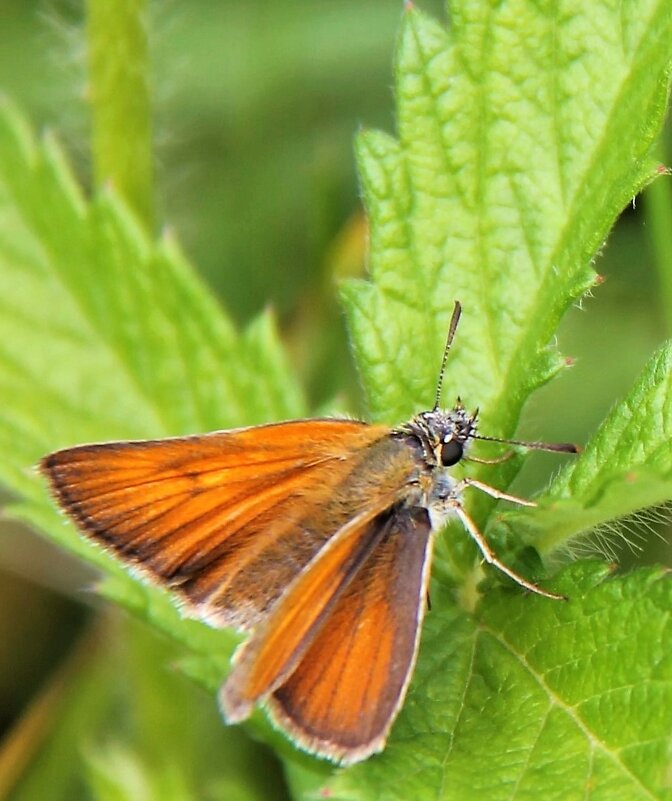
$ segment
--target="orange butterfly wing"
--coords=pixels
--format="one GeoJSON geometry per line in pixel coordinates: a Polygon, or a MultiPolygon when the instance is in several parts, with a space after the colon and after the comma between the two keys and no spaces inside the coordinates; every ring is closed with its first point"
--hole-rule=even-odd
{"type": "Polygon", "coordinates": [[[404,700],[416,658],[425,608],[431,558],[431,527],[426,510],[415,508],[395,512],[382,540],[342,596],[317,637],[287,681],[273,693],[269,703],[270,714],[306,748],[347,764],[361,760],[383,748],[390,728],[404,700]]]}
{"type": "Polygon", "coordinates": [[[156,582],[175,590],[193,613],[215,624],[251,628],[261,619],[294,578],[354,512],[351,508],[329,509],[340,484],[358,469],[371,444],[387,436],[389,428],[347,420],[302,420],[196,436],[152,441],[93,444],[62,450],[45,457],[40,465],[60,503],[85,534],[156,582]],[[317,508],[321,525],[307,525],[317,508]]]}
{"type": "Polygon", "coordinates": [[[240,650],[233,672],[221,690],[220,701],[225,715],[231,722],[246,717],[255,701],[267,699],[271,715],[306,749],[346,763],[357,761],[381,749],[405,696],[417,652],[425,602],[431,555],[431,527],[426,509],[400,507],[358,521],[339,534],[277,604],[267,622],[240,650]]]}
{"type": "Polygon", "coordinates": [[[237,652],[232,673],[220,693],[220,703],[228,722],[236,722],[247,717],[255,703],[268,695],[289,675],[312,642],[338,599],[384,534],[386,523],[380,519],[389,513],[390,499],[385,499],[376,507],[370,508],[348,522],[316,556],[296,578],[249,640],[237,652]]]}

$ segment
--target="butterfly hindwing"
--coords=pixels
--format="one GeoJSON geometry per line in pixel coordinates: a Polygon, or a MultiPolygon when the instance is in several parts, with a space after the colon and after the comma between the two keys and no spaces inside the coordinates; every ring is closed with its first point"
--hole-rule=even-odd
{"type": "Polygon", "coordinates": [[[251,637],[240,649],[236,656],[233,670],[220,694],[220,702],[226,718],[232,723],[241,720],[249,715],[255,703],[266,697],[289,675],[325,624],[340,596],[354,579],[385,534],[391,512],[389,499],[378,508],[371,507],[345,524],[295,579],[251,637]]]}
{"type": "Polygon", "coordinates": [[[354,762],[382,749],[391,726],[404,699],[415,661],[425,607],[432,544],[430,524],[426,510],[406,508],[396,511],[386,524],[384,535],[334,607],[325,623],[287,680],[273,692],[268,704],[271,714],[305,748],[345,763],[354,762]]]}
{"type": "Polygon", "coordinates": [[[348,524],[317,557],[277,603],[269,617],[238,652],[232,673],[220,692],[220,703],[230,723],[245,718],[257,702],[267,700],[271,715],[305,748],[344,762],[359,760],[381,748],[405,695],[415,659],[424,609],[431,554],[431,526],[425,509],[393,506],[348,524]]]}

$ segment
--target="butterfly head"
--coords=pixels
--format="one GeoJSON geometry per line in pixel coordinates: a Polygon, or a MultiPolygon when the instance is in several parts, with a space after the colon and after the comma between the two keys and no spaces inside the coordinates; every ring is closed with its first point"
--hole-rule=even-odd
{"type": "Polygon", "coordinates": [[[437,466],[448,467],[455,465],[464,457],[472,439],[476,436],[477,428],[476,422],[478,410],[470,414],[458,399],[456,405],[448,411],[438,409],[422,412],[411,420],[402,430],[406,435],[410,435],[420,444],[426,462],[437,466]]]}

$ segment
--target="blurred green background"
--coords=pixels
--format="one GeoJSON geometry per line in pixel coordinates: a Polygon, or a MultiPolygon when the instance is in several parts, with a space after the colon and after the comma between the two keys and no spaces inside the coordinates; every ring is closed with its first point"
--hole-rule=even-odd
{"type": "MultiPolygon", "coordinates": [[[[365,231],[352,152],[353,135],[361,125],[394,131],[392,56],[401,7],[397,0],[244,0],[153,3],[151,27],[159,225],[172,227],[189,257],[232,316],[241,326],[267,304],[276,310],[288,349],[315,408],[339,405],[365,414],[337,300],[338,279],[365,272],[365,231]]],[[[91,574],[19,526],[4,522],[0,528],[0,731],[0,798],[91,798],[124,797],[109,793],[111,773],[128,775],[130,797],[188,798],[196,786],[202,798],[284,798],[283,778],[268,754],[220,725],[213,701],[163,667],[170,655],[164,643],[149,643],[127,619],[102,620],[92,612],[91,574]],[[180,789],[179,781],[142,793],[143,768],[93,721],[100,721],[134,741],[149,764],[183,760],[208,779],[180,789]],[[141,713],[121,721],[113,698],[132,682],[136,693],[153,712],[154,730],[142,732],[141,713]],[[185,748],[182,731],[167,745],[164,731],[184,725],[184,720],[158,710],[154,697],[185,698],[192,749],[185,748]],[[80,758],[88,765],[86,781],[73,767],[80,758]],[[132,678],[138,652],[147,672],[132,678]],[[262,759],[268,776],[248,769],[262,759]],[[154,754],[152,744],[161,741],[162,754],[154,754]],[[74,687],[68,676],[85,676],[74,687]],[[236,758],[221,758],[227,747],[236,758]]],[[[595,265],[606,282],[568,314],[558,337],[562,351],[575,359],[574,367],[538,394],[528,408],[521,432],[525,437],[585,441],[614,401],[625,392],[655,347],[671,334],[660,297],[671,245],[670,188],[663,184],[626,209],[595,265]]],[[[0,6],[0,89],[28,113],[38,128],[54,129],[72,156],[85,187],[90,185],[89,134],[82,4],[72,1],[4,0],[0,6]]],[[[645,549],[636,559],[670,562],[668,527],[664,522],[630,522],[627,536],[645,549]]],[[[516,486],[523,494],[539,487],[553,467],[547,456],[531,457],[516,486]]],[[[618,538],[612,544],[625,564],[634,557],[618,538]]],[[[422,8],[442,17],[439,2],[423,0],[422,8]]]]}

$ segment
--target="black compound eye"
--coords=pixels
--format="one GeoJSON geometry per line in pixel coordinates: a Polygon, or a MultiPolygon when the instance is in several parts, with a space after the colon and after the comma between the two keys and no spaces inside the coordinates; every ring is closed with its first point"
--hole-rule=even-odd
{"type": "Polygon", "coordinates": [[[459,442],[452,439],[442,444],[440,456],[442,465],[445,466],[452,466],[458,463],[463,458],[463,445],[459,442]]]}

